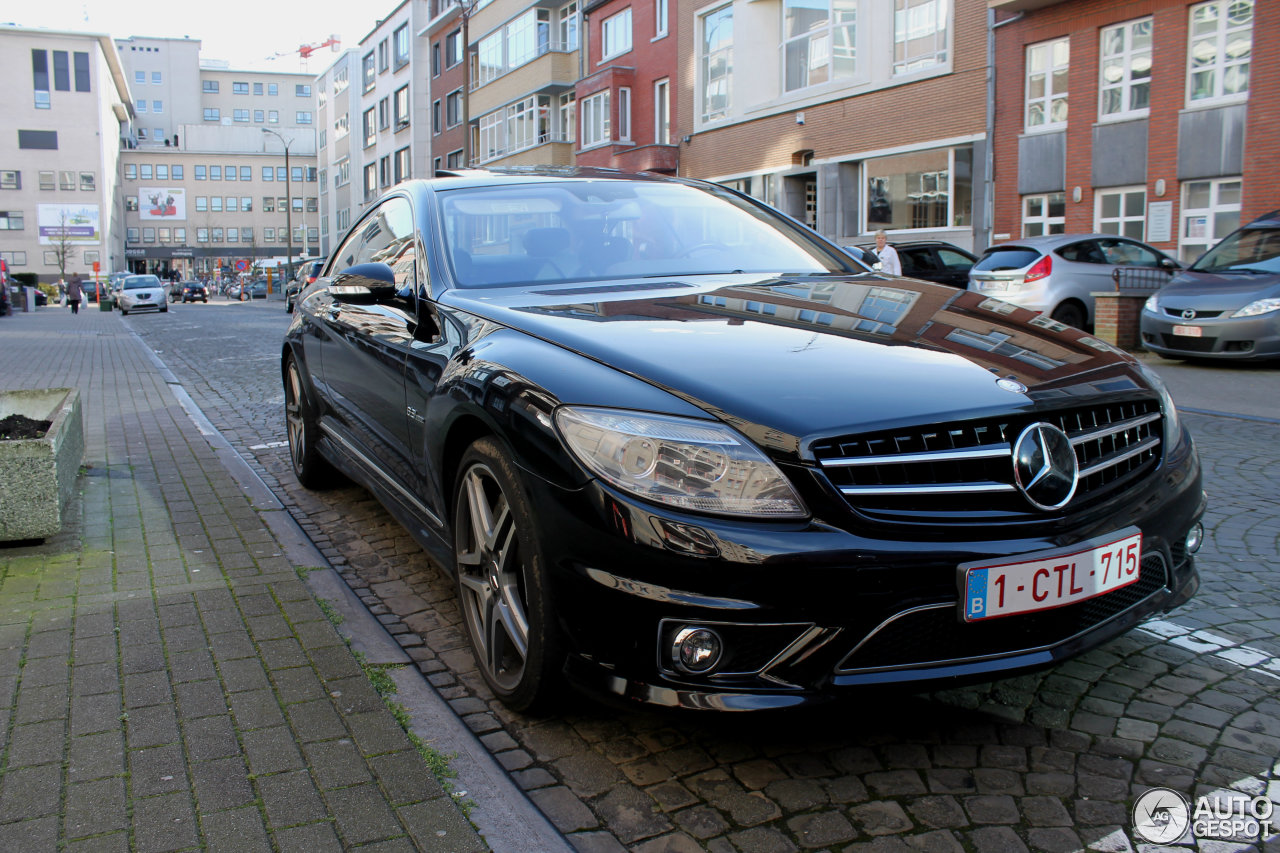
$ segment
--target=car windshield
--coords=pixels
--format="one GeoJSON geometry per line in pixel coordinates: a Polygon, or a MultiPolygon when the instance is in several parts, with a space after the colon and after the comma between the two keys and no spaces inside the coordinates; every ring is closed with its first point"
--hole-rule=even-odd
{"type": "Polygon", "coordinates": [[[841,253],[829,249],[800,227],[730,193],[713,187],[706,189],[675,183],[606,180],[557,182],[450,190],[438,194],[448,252],[459,287],[468,288],[666,276],[755,272],[785,272],[795,274],[862,273],[841,253]]]}
{"type": "Polygon", "coordinates": [[[996,247],[990,249],[972,268],[973,272],[986,271],[990,272],[1021,269],[1029,266],[1037,260],[1042,255],[1038,250],[1022,247],[996,247]]]}
{"type": "Polygon", "coordinates": [[[1280,273],[1280,229],[1270,228],[1243,229],[1230,235],[1205,254],[1190,267],[1191,271],[1211,273],[1272,274],[1280,273]]]}
{"type": "Polygon", "coordinates": [[[151,275],[139,275],[127,277],[124,281],[123,289],[135,289],[160,286],[160,282],[157,276],[151,275]]]}

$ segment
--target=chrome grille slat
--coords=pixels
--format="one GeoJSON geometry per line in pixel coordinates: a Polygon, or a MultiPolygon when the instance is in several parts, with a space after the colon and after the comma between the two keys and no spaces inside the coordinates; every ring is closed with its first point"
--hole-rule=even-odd
{"type": "Polygon", "coordinates": [[[916,525],[939,523],[970,524],[1038,519],[1045,516],[1018,492],[1013,480],[1012,443],[1027,426],[1041,420],[1065,431],[1075,452],[1079,471],[1076,495],[1063,512],[1105,498],[1160,464],[1162,419],[1157,399],[1138,400],[966,421],[931,424],[836,437],[813,443],[813,454],[820,472],[854,509],[873,518],[916,525]]]}

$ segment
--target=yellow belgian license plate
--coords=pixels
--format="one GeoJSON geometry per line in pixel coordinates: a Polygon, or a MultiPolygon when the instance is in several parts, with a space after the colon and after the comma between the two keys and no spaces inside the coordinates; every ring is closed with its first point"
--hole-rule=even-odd
{"type": "Polygon", "coordinates": [[[1135,582],[1139,579],[1142,535],[1136,528],[1128,528],[1102,540],[1094,540],[1072,549],[1060,549],[1028,555],[1016,561],[970,563],[961,565],[963,597],[962,603],[964,621],[971,622],[1004,616],[1052,609],[1101,595],[1135,582]]]}

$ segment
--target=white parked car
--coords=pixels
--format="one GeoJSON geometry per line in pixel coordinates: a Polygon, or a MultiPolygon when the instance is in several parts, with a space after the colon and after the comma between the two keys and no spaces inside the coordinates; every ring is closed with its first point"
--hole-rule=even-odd
{"type": "Polygon", "coordinates": [[[168,311],[167,296],[167,288],[156,275],[133,275],[125,278],[116,294],[116,305],[124,316],[131,311],[146,310],[168,311]]]}

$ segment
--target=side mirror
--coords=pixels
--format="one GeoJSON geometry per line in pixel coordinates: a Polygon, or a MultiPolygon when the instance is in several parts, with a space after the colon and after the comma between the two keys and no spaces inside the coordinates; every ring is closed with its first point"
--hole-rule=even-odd
{"type": "Polygon", "coordinates": [[[1163,257],[1160,262],[1160,267],[1169,270],[1177,270],[1181,268],[1181,265],[1176,261],[1167,257],[1163,257]]]}
{"type": "Polygon", "coordinates": [[[396,291],[394,271],[388,265],[379,261],[351,266],[333,277],[329,292],[336,301],[363,302],[376,301],[394,296],[396,291]]]}

